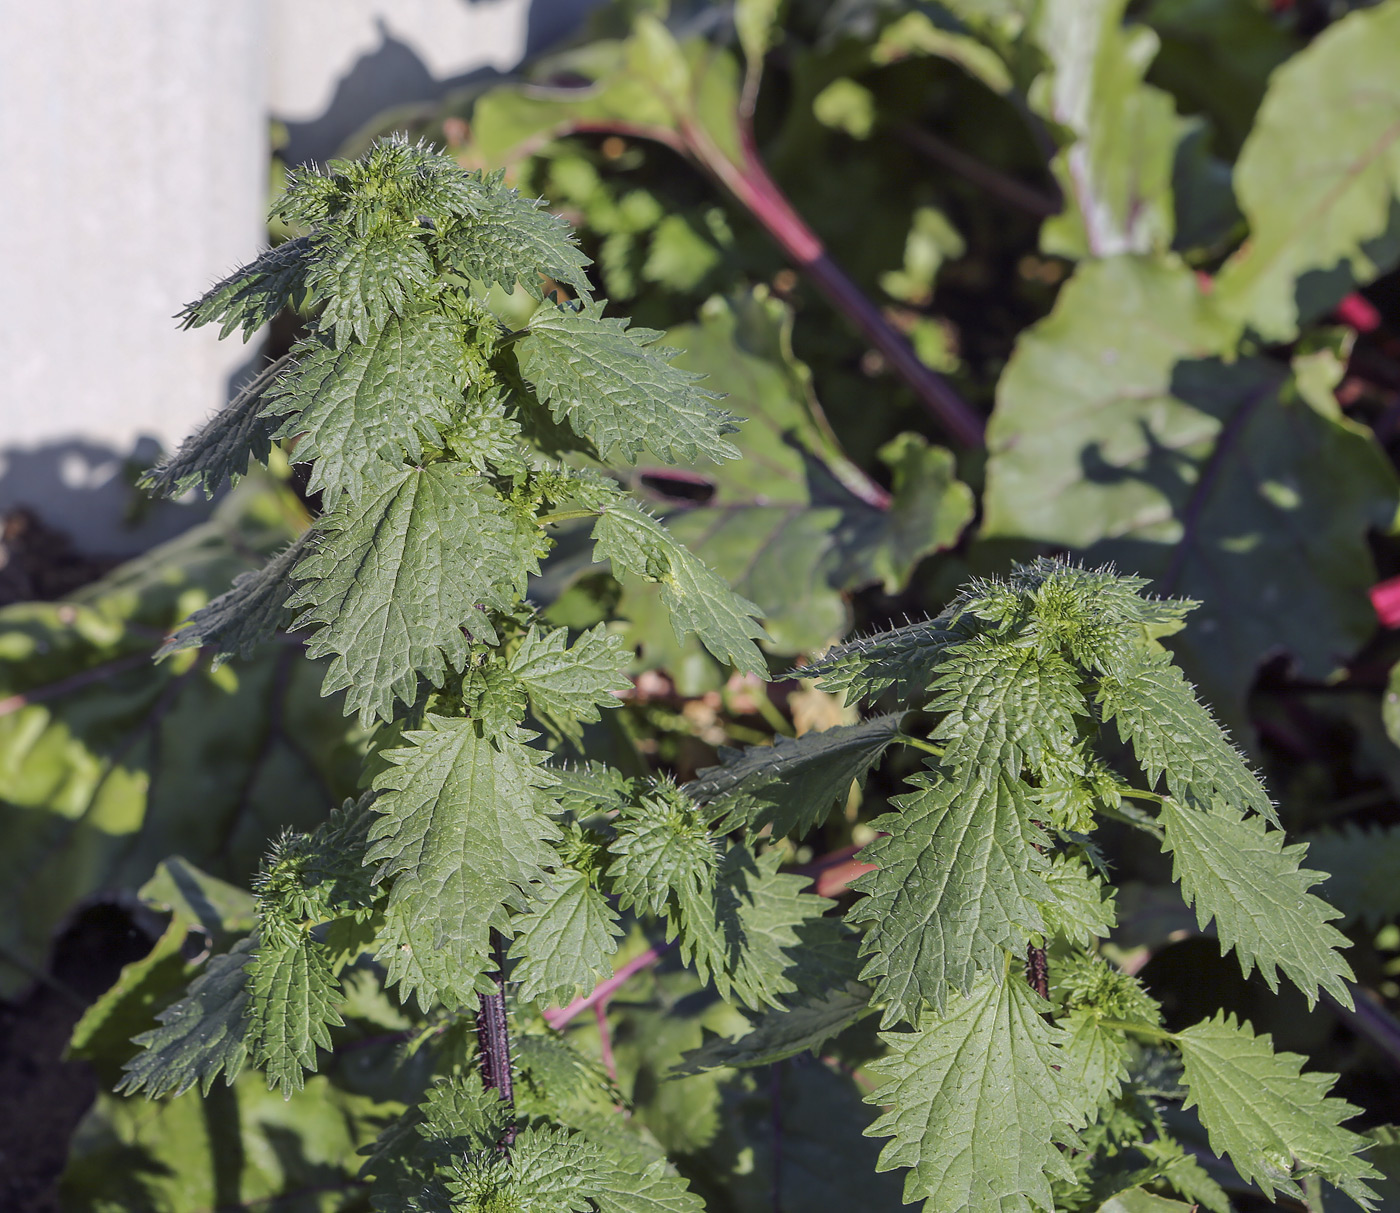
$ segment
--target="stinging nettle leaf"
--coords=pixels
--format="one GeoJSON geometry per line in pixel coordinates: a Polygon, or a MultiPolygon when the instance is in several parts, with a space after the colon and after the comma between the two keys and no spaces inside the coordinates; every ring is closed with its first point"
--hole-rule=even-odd
{"type": "Polygon", "coordinates": [[[531,319],[528,333],[517,345],[520,368],[559,423],[565,421],[581,436],[591,441],[605,458],[620,456],[633,463],[645,447],[665,459],[733,459],[740,452],[722,436],[737,431],[735,419],[712,404],[713,395],[695,386],[696,376],[669,365],[668,351],[653,344],[661,334],[651,330],[628,330],[626,321],[602,316],[602,304],[590,303],[578,307],[546,305],[531,319]]]}
{"type": "Polygon", "coordinates": [[[633,657],[617,635],[610,633],[601,623],[583,634],[569,647],[567,629],[544,630],[533,624],[508,664],[511,673],[527,691],[537,716],[564,720],[593,721],[600,719],[598,708],[620,706],[614,693],[632,686],[625,672],[633,657]]]}
{"type": "Polygon", "coordinates": [[[495,283],[509,292],[519,283],[537,298],[543,298],[541,275],[568,286],[584,299],[591,298],[591,285],[584,269],[591,260],[581,251],[569,223],[543,209],[543,201],[525,199],[493,178],[475,201],[474,214],[443,226],[435,241],[448,263],[465,277],[489,284],[495,283]]]}
{"type": "Polygon", "coordinates": [[[1294,1053],[1274,1053],[1270,1035],[1256,1035],[1249,1026],[1222,1012],[1176,1034],[1174,1038],[1182,1054],[1188,1091],[1186,1107],[1197,1106],[1215,1152],[1227,1155],[1244,1178],[1258,1184],[1271,1201],[1278,1190],[1301,1201],[1302,1193],[1296,1179],[1318,1174],[1366,1208],[1374,1208],[1377,1197],[1366,1181],[1380,1175],[1359,1153],[1370,1143],[1340,1125],[1360,1110],[1326,1093],[1336,1076],[1300,1071],[1304,1058],[1294,1053]]]}
{"type": "Polygon", "coordinates": [[[405,983],[428,991],[449,1006],[463,1005],[475,990],[495,991],[480,979],[491,965],[491,930],[511,931],[507,909],[525,910],[530,889],[547,881],[544,869],[557,860],[549,844],[561,835],[546,814],[551,776],[543,764],[547,755],[506,734],[484,737],[473,720],[428,716],[429,728],[405,732],[406,747],[384,754],[391,766],[374,780],[380,794],[372,808],[380,816],[370,831],[365,863],[379,864],[375,882],[390,885],[389,917],[397,932],[381,946],[380,958],[418,976],[405,983]]]}
{"type": "Polygon", "coordinates": [[[751,746],[741,751],[720,749],[721,765],[701,770],[685,789],[692,797],[726,812],[730,829],[742,823],[753,831],[771,824],[774,836],[802,835],[826,820],[833,808],[843,807],[854,782],[864,783],[865,776],[899,735],[903,713],[872,717],[860,723],[807,733],[798,739],[778,738],[773,746],[751,746]]]}
{"type": "Polygon", "coordinates": [[[334,239],[318,247],[316,260],[308,276],[308,286],[314,299],[325,299],[326,305],[317,323],[320,330],[333,333],[335,344],[340,348],[353,347],[356,341],[367,343],[391,317],[412,311],[432,280],[433,267],[419,229],[380,230],[337,243],[334,239]]]}
{"type": "Polygon", "coordinates": [[[1277,825],[1277,815],[1266,790],[1206,707],[1198,701],[1191,686],[1165,655],[1144,654],[1135,662],[1105,677],[1099,682],[1098,699],[1104,722],[1115,721],[1121,738],[1132,746],[1139,763],[1154,786],[1165,776],[1166,786],[1174,796],[1206,806],[1219,798],[1241,815],[1250,811],[1277,825]]]}
{"type": "Polygon", "coordinates": [[[237,326],[242,328],[245,342],[301,294],[312,258],[312,241],[307,237],[298,237],[266,251],[251,263],[218,283],[198,300],[186,306],[179,314],[183,328],[189,329],[216,322],[221,322],[219,337],[225,339],[237,326]]]}
{"type": "Polygon", "coordinates": [[[227,953],[211,958],[184,997],[158,1015],[161,1026],[138,1036],[135,1041],[145,1050],[130,1061],[118,1090],[132,1095],[144,1090],[150,1098],[181,1093],[198,1083],[206,1095],[221,1071],[228,1085],[234,1081],[248,1057],[250,1022],[247,1016],[250,994],[246,966],[258,944],[254,935],[237,942],[227,953]]]}
{"type": "Polygon", "coordinates": [[[1269,829],[1259,817],[1247,817],[1217,800],[1205,809],[1196,809],[1167,798],[1162,804],[1163,851],[1172,853],[1174,874],[1203,929],[1213,917],[1223,953],[1234,947],[1246,977],[1256,965],[1271,989],[1277,989],[1277,969],[1282,969],[1313,1005],[1321,989],[1349,1008],[1353,1001],[1347,985],[1354,975],[1338,949],[1349,946],[1349,940],[1329,922],[1342,914],[1307,890],[1324,879],[1325,874],[1299,867],[1308,849],[1302,844],[1286,846],[1283,831],[1269,829]]]}
{"type": "Polygon", "coordinates": [[[412,704],[419,674],[440,683],[449,665],[460,670],[468,653],[463,627],[475,637],[494,643],[498,637],[483,606],[508,612],[517,602],[536,563],[522,533],[522,522],[485,481],[451,464],[438,463],[377,478],[360,503],[344,503],[316,525],[311,542],[315,548],[293,571],[300,584],[287,606],[303,609],[294,626],[321,625],[307,646],[310,657],[333,656],[322,688],[325,694],[347,688],[347,712],[358,712],[362,723],[392,717],[394,698],[412,704]]]}
{"type": "Polygon", "coordinates": [[[926,1213],[1029,1213],[1033,1208],[1052,1213],[1051,1177],[1072,1181],[1074,1176],[1058,1146],[1077,1147],[1074,1129],[1085,1121],[1078,1084],[1064,1069],[1065,1032],[1043,1019],[1044,1002],[1020,979],[983,973],[965,996],[951,998],[945,1015],[924,1014],[916,1031],[882,1034],[892,1053],[867,1067],[881,1083],[865,1100],[889,1108],[865,1133],[894,1139],[881,1152],[879,1170],[907,1167],[904,1201],[925,1200],[926,1213]]]}
{"type": "Polygon", "coordinates": [[[681,1076],[724,1067],[744,1068],[770,1064],[813,1050],[871,1012],[869,988],[857,982],[850,982],[813,997],[789,1001],[789,1005],[766,1013],[754,1023],[750,1032],[733,1039],[715,1037],[685,1055],[672,1075],[681,1076]]]}
{"type": "Polygon", "coordinates": [[[389,318],[368,339],[337,348],[317,336],[304,341],[292,352],[301,359],[269,395],[264,415],[286,417],[274,437],[281,439],[297,438],[296,459],[313,465],[307,490],[323,492],[325,508],[333,510],[343,492],[356,501],[383,475],[402,464],[405,457],[418,462],[422,457],[422,439],[440,443],[439,427],[447,424],[461,403],[462,344],[449,319],[439,314],[421,311],[389,318]]]}
{"type": "Polygon", "coordinates": [[[253,1061],[266,1070],[269,1086],[280,1086],[285,1097],[304,1086],[304,1072],[317,1070],[316,1048],[331,1048],[330,1027],[344,1023],[335,1007],[340,988],[324,950],[302,930],[264,931],[267,941],[260,943],[248,968],[249,1016],[252,1037],[257,1043],[253,1061]]]}
{"type": "Polygon", "coordinates": [[[143,490],[162,497],[178,497],[197,486],[209,499],[226,479],[233,485],[247,472],[250,461],[266,463],[271,450],[274,426],[262,416],[263,399],[291,364],[291,355],[285,355],[265,367],[221,410],[200,428],[182,442],[177,452],[144,473],[138,483],[143,490]]]}
{"type": "Polygon", "coordinates": [[[516,934],[510,955],[519,961],[511,976],[519,984],[518,997],[524,1001],[543,999],[560,1005],[611,972],[611,958],[623,933],[617,914],[584,874],[570,867],[556,870],[528,913],[513,920],[516,934]]]}
{"type": "Polygon", "coordinates": [[[907,704],[924,699],[928,692],[928,684],[950,646],[959,642],[961,637],[947,630],[942,620],[930,620],[851,640],[833,647],[817,660],[794,671],[799,677],[820,679],[823,688],[831,692],[844,692],[848,702],[871,698],[888,688],[893,688],[898,699],[907,704]]]}
{"type": "Polygon", "coordinates": [[[687,632],[694,632],[717,659],[730,662],[741,671],[768,680],[767,664],[753,640],[765,633],[755,618],[760,612],[756,606],[734,593],[728,584],[672,538],[664,526],[631,503],[604,509],[592,531],[596,560],[612,560],[616,572],[627,572],[658,583],[678,640],[687,632]]]}
{"type": "Polygon", "coordinates": [[[862,943],[862,954],[870,956],[860,979],[875,981],[875,999],[886,1003],[881,1026],[917,1018],[923,1005],[942,1011],[951,991],[969,992],[981,971],[999,971],[1006,951],[1022,952],[1031,933],[1045,929],[1040,905],[1054,899],[1042,875],[1049,864],[1036,850],[1024,785],[1002,775],[963,787],[935,767],[932,774],[919,774],[910,781],[917,789],[892,801],[899,811],[877,818],[871,825],[885,834],[859,852],[862,861],[879,865],[852,883],[853,890],[867,894],[847,915],[850,923],[873,923],[862,943]]]}
{"type": "Polygon", "coordinates": [[[273,557],[261,569],[238,574],[230,589],[193,614],[156,652],[157,659],[186,649],[209,647],[213,649],[212,664],[215,669],[234,656],[247,658],[257,646],[273,638],[279,629],[285,627],[289,617],[285,604],[290,593],[292,570],[305,552],[308,531],[273,557]]]}

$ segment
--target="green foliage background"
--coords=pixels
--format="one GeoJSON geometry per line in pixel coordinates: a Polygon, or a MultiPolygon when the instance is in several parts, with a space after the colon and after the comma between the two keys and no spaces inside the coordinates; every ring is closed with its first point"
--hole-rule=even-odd
{"type": "MultiPolygon", "coordinates": [[[[629,487],[764,616],[771,667],[806,661],[843,637],[938,611],[969,573],[1003,573],[1013,560],[1062,550],[1150,577],[1154,591],[1202,601],[1190,628],[1167,641],[1191,678],[1263,771],[1285,827],[1311,841],[1308,865],[1334,874],[1322,891],[1342,909],[1358,981],[1392,1012],[1399,1006],[1396,642],[1377,627],[1366,590],[1400,568],[1394,443],[1400,303],[1400,5],[1267,7],[1244,0],[912,4],[863,0],[736,5],[736,35],[718,9],[636,2],[604,9],[579,45],[529,67],[525,82],[480,87],[406,123],[473,167],[500,168],[574,224],[612,306],[653,329],[745,425],[731,438],[744,458],[717,467],[677,437],[672,467],[638,465],[629,487]],[[928,364],[989,419],[985,451],[956,444],[715,176],[745,162],[743,105],[756,95],[753,126],[766,169],[833,255],[928,364]],[[1360,287],[1381,310],[1381,328],[1361,337],[1334,322],[1336,304],[1360,287]]],[[[238,896],[283,825],[310,829],[357,786],[366,737],[317,691],[325,670],[287,640],[221,666],[189,649],[153,666],[147,658],[188,615],[304,529],[309,513],[287,478],[252,476],[223,501],[214,520],[61,603],[23,604],[0,612],[1,982],[14,995],[42,968],[50,936],[78,902],[124,891],[171,915],[157,943],[74,1040],[111,1086],[129,1041],[197,970],[180,950],[194,927],[226,943],[252,911],[238,896]]],[[[606,1117],[620,1093],[634,1120],[716,1209],[900,1208],[897,1177],[871,1174],[879,1145],[850,1131],[878,1115],[860,1099],[879,1046],[867,1019],[807,1057],[662,1081],[682,1057],[750,1027],[672,954],[621,986],[602,1021],[575,1019],[569,1039],[603,1068],[605,1023],[616,1079],[576,1074],[544,1044],[520,1043],[523,1088],[576,1099],[579,1119],[606,1117]]],[[[320,1072],[285,1103],[256,1076],[154,1105],[104,1093],[75,1140],[62,1198],[71,1209],[260,1207],[363,1208],[355,1152],[417,1095],[452,1034],[408,1036],[413,1021],[375,984],[351,987],[320,1072]]],[[[689,779],[723,746],[856,723],[831,682],[758,688],[670,629],[656,585],[618,582],[591,561],[581,534],[563,539],[529,591],[550,622],[581,630],[605,621],[636,655],[627,705],[586,730],[586,748],[632,774],[660,768],[689,779]]],[[[1394,1020],[1376,1027],[1239,977],[1179,899],[1162,856],[1125,828],[1105,843],[1123,894],[1106,955],[1141,975],[1174,1030],[1224,1009],[1341,1078],[1395,1202],[1394,1020]]],[[[865,842],[914,761],[895,756],[785,856],[796,867],[865,842]]],[[[1206,1152],[1207,1170],[1241,1209],[1260,1196],[1206,1152]]],[[[1131,1185],[1092,1199],[1139,1213],[1166,1198],[1131,1185]]],[[[630,922],[614,964],[644,955],[650,941],[630,922]]],[[[1207,1144],[1189,1111],[1170,1125],[1187,1147],[1207,1144]]],[[[1309,1206],[1350,1208],[1346,1196],[1309,1187],[1309,1206]]],[[[419,382],[412,348],[381,353],[419,382]]]]}

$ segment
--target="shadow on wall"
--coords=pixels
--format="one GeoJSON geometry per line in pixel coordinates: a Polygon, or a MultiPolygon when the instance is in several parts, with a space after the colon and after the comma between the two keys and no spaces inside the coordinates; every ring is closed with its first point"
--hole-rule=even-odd
{"type": "Polygon", "coordinates": [[[27,447],[9,447],[0,452],[0,513],[4,518],[4,533],[0,548],[0,600],[57,597],[87,579],[79,565],[93,565],[92,575],[112,558],[131,556],[174,536],[208,517],[212,505],[201,498],[187,503],[151,500],[134,487],[135,476],[159,456],[159,446],[153,439],[143,437],[128,453],[77,438],[27,447]],[[82,557],[67,542],[68,534],[82,534],[82,557]]]}
{"type": "MultiPolygon", "coordinates": [[[[337,154],[354,135],[391,109],[438,101],[452,91],[501,76],[495,68],[485,67],[449,77],[436,78],[413,47],[393,35],[381,19],[378,24],[379,46],[359,58],[340,80],[325,111],[311,120],[286,123],[287,141],[281,153],[288,164],[325,160],[337,154]]],[[[526,19],[525,56],[534,56],[573,32],[602,0],[532,0],[526,19]]],[[[500,2],[496,0],[461,0],[469,6],[500,2]]]]}

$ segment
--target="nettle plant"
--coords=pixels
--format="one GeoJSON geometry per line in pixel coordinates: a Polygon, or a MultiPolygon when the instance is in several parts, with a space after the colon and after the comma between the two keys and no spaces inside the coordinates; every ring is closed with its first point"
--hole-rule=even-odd
{"type": "Polygon", "coordinates": [[[373,729],[366,790],[311,833],[284,836],[257,877],[257,929],[206,966],[129,1065],[124,1089],[158,1095],[231,1080],[249,1063],[290,1093],[330,1046],[351,976],[392,990],[432,1046],[439,1077],[372,1149],[364,1168],[379,1209],[682,1213],[702,1206],[648,1134],[618,1109],[627,1098],[543,1013],[611,978],[625,917],[658,929],[717,994],[751,1012],[750,1032],[706,1042],[674,1074],[769,1064],[817,1047],[872,1013],[886,1030],[869,1066],[883,1169],[908,1168],[905,1196],[935,1210],[1079,1209],[1131,1188],[1154,1187],[1224,1213],[1224,1192],[1168,1130],[1171,1103],[1197,1107],[1215,1149],[1270,1197],[1319,1175],[1367,1206],[1373,1172],[1327,1083],[1228,1015],[1169,1033],[1149,992],[1099,952],[1115,920],[1112,888],[1092,832],[1105,819],[1147,830],[1171,856],[1184,894],[1248,970],[1350,1003],[1342,937],[1278,826],[1271,800],[1160,646],[1191,604],[1144,597],[1142,581],[1044,561],[968,589],[940,617],[841,647],[799,672],[848,697],[896,707],[857,723],[734,753],[687,785],[560,761],[626,684],[630,654],[603,624],[577,636],[544,623],[523,598],[556,523],[591,517],[595,558],[658,584],[673,625],[740,669],[767,678],[754,611],[599,470],[610,458],[728,456],[734,422],[642,332],[602,315],[566,227],[530,202],[426,148],[388,140],[359,161],[296,174],[277,212],[310,232],[266,254],[190,307],[187,321],[253,331],[289,303],[314,316],[306,337],[148,479],[156,491],[209,490],[290,439],[325,507],[305,537],[194,616],[166,648],[202,647],[220,661],[274,635],[291,611],[328,667],[324,686],[373,729]],[[924,768],[883,817],[844,919],[782,861],[896,745],[924,752],[924,768]],[[510,329],[486,305],[489,285],[535,291],[539,306],[522,329],[510,329]]]}

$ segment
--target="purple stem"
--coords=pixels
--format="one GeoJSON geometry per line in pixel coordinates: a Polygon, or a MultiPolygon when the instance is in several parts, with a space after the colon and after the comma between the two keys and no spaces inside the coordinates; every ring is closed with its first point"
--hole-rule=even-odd
{"type": "Polygon", "coordinates": [[[1372,999],[1368,992],[1360,986],[1352,985],[1351,989],[1355,1010],[1350,1010],[1324,991],[1322,997],[1331,1009],[1358,1035],[1364,1038],[1386,1056],[1395,1068],[1400,1069],[1400,1024],[1387,1010],[1372,999]]]}

